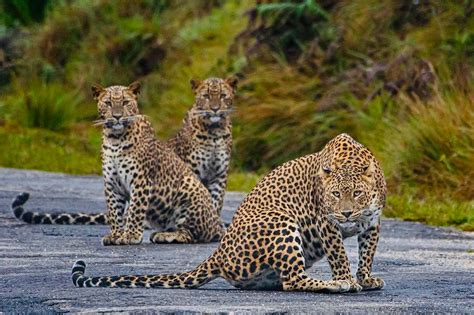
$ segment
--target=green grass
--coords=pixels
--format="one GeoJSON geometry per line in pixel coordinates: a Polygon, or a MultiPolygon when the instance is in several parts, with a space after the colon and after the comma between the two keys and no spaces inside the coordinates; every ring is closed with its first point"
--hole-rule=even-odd
{"type": "Polygon", "coordinates": [[[5,98],[1,104],[5,111],[5,114],[10,121],[16,121],[18,124],[28,128],[42,128],[54,131],[62,131],[70,127],[73,122],[80,120],[87,111],[79,108],[79,106],[83,101],[80,93],[65,89],[62,85],[55,83],[50,84],[32,79],[27,89],[14,83],[15,94],[5,98]]]}
{"type": "Polygon", "coordinates": [[[394,217],[409,221],[417,221],[432,225],[443,226],[452,226],[467,231],[474,231],[474,201],[463,201],[447,198],[442,199],[431,196],[425,198],[421,198],[412,194],[407,193],[398,195],[389,195],[386,208],[383,212],[384,216],[389,217],[394,217]]]}
{"type": "Polygon", "coordinates": [[[231,171],[229,175],[228,180],[227,190],[230,191],[250,192],[257,183],[263,176],[252,172],[245,172],[231,171]]]}
{"type": "Polygon", "coordinates": [[[100,157],[100,135],[96,132],[89,132],[81,134],[81,130],[67,134],[61,134],[41,129],[10,127],[2,126],[0,130],[0,166],[7,167],[69,173],[74,174],[100,174],[101,170],[100,157]]]}

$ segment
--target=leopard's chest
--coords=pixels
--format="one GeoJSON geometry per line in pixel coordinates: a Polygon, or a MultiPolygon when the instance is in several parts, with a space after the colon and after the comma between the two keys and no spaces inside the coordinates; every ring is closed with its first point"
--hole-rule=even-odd
{"type": "Polygon", "coordinates": [[[102,165],[103,174],[106,186],[123,195],[129,196],[132,189],[134,175],[138,169],[135,159],[129,154],[124,154],[124,153],[121,147],[114,148],[112,147],[105,147],[103,150],[103,167],[102,165]]]}
{"type": "MultiPolygon", "coordinates": [[[[311,267],[316,262],[323,258],[325,254],[321,242],[322,241],[328,240],[330,245],[333,238],[329,235],[321,240],[320,233],[314,223],[303,228],[300,233],[303,240],[303,248],[305,259],[305,263],[307,268],[311,267]]],[[[344,239],[358,235],[377,223],[379,216],[377,212],[372,213],[364,216],[363,220],[361,220],[355,223],[341,224],[339,225],[339,229],[343,238],[344,239]]]]}
{"type": "Polygon", "coordinates": [[[221,175],[227,168],[230,158],[230,152],[228,148],[228,143],[222,138],[218,138],[214,139],[207,139],[207,141],[197,142],[190,157],[190,161],[194,171],[202,181],[209,181],[216,177],[221,175]]]}

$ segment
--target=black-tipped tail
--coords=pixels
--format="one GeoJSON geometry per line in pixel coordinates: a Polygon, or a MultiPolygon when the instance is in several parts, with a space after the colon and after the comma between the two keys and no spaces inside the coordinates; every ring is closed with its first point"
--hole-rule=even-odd
{"type": "Polygon", "coordinates": [[[78,261],[73,265],[72,274],[72,278],[73,284],[77,287],[107,287],[130,288],[186,288],[190,289],[199,287],[214,279],[220,275],[220,270],[212,255],[202,263],[193,271],[174,274],[162,275],[131,275],[111,276],[89,277],[84,275],[86,265],[84,261],[78,261]]]}
{"type": "Polygon", "coordinates": [[[31,216],[29,217],[23,218],[25,213],[23,206],[28,200],[29,198],[29,193],[25,192],[22,193],[16,196],[12,202],[11,208],[16,218],[17,218],[26,222],[31,223],[27,221],[29,219],[31,222],[31,216]]]}
{"type": "Polygon", "coordinates": [[[107,218],[105,214],[99,213],[94,214],[80,213],[42,213],[27,211],[23,207],[29,198],[29,194],[25,192],[16,196],[12,203],[11,208],[16,218],[30,224],[44,224],[89,225],[103,225],[107,224],[107,218]]]}
{"type": "Polygon", "coordinates": [[[79,281],[77,280],[82,279],[85,271],[86,265],[84,261],[80,261],[80,260],[74,263],[72,270],[72,278],[73,284],[77,287],[82,287],[84,283],[84,281],[79,281]]]}

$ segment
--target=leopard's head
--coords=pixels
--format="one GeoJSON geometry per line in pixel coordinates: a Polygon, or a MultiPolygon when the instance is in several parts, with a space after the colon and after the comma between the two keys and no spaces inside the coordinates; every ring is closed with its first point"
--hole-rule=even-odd
{"type": "Polygon", "coordinates": [[[110,86],[105,88],[97,84],[92,86],[93,97],[97,102],[99,118],[97,124],[102,125],[112,133],[115,134],[122,134],[127,126],[133,122],[139,114],[137,100],[140,89],[140,82],[134,82],[127,86],[110,86]]]}
{"type": "Polygon", "coordinates": [[[321,167],[319,171],[319,175],[322,185],[322,203],[327,211],[328,219],[333,223],[343,228],[348,228],[372,219],[380,214],[382,208],[380,191],[376,188],[375,171],[375,163],[370,161],[370,164],[365,166],[347,165],[332,169],[329,167],[321,167]]]}
{"type": "Polygon", "coordinates": [[[216,78],[209,78],[203,81],[197,80],[190,80],[191,86],[195,94],[195,104],[193,109],[193,113],[198,116],[206,127],[211,128],[215,128],[222,127],[225,123],[227,117],[229,116],[233,109],[234,94],[236,90],[238,79],[234,77],[231,77],[226,79],[216,78]]]}

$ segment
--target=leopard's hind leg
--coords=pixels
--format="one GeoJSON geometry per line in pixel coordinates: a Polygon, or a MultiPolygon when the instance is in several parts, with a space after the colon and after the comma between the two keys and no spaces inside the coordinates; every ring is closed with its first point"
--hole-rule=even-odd
{"type": "Polygon", "coordinates": [[[177,198],[172,206],[173,210],[172,221],[173,231],[160,232],[156,232],[151,235],[150,241],[154,243],[190,243],[219,241],[222,237],[225,231],[224,227],[219,216],[212,207],[212,200],[209,192],[194,174],[184,177],[183,185],[180,188],[179,198],[177,198]]]}

